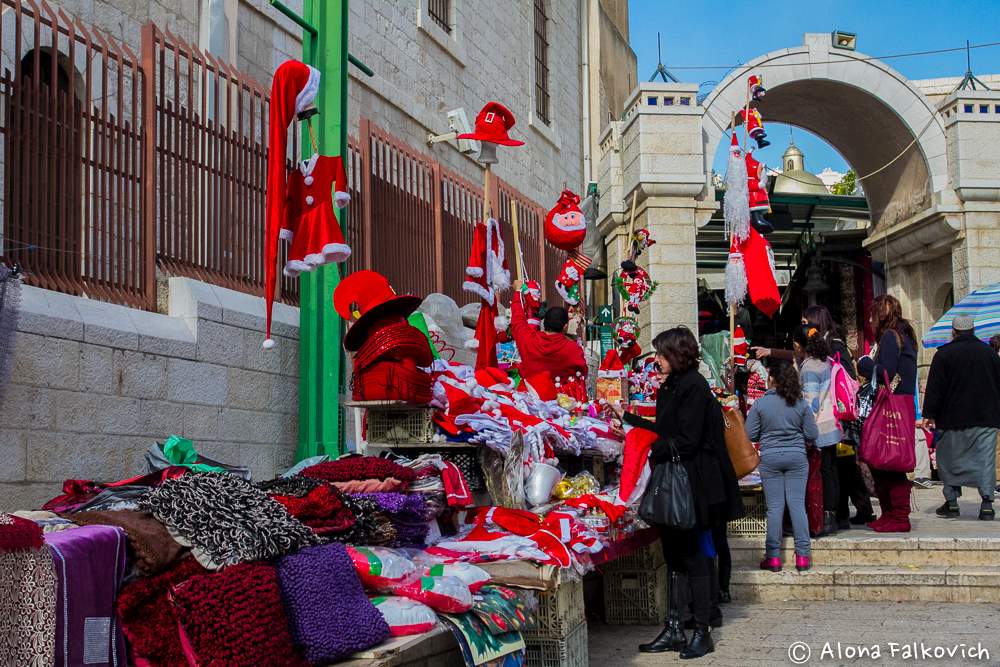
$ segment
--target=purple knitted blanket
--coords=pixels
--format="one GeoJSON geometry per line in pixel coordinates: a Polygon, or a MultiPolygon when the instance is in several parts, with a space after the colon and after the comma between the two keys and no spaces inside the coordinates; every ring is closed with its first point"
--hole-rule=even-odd
{"type": "Polygon", "coordinates": [[[382,615],[368,599],[344,546],[337,542],[305,549],[282,558],[278,567],[279,581],[294,640],[302,649],[308,661],[313,664],[325,664],[337,661],[378,644],[389,636],[389,629],[382,615]]]}

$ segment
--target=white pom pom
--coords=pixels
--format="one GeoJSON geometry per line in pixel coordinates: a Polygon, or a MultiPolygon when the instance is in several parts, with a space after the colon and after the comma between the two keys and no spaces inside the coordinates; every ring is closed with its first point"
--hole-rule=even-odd
{"type": "Polygon", "coordinates": [[[268,338],[263,341],[262,348],[265,349],[270,349],[274,347],[275,346],[275,342],[272,338],[268,338]]]}

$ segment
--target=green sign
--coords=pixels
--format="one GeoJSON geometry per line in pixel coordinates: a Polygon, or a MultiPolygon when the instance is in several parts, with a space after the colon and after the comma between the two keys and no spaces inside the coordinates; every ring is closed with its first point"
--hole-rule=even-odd
{"type": "Polygon", "coordinates": [[[600,356],[603,360],[608,351],[614,348],[614,338],[612,326],[601,326],[599,329],[599,338],[601,350],[600,356]]]}
{"type": "Polygon", "coordinates": [[[603,305],[598,308],[596,320],[598,324],[611,324],[613,320],[613,308],[609,305],[603,305]]]}

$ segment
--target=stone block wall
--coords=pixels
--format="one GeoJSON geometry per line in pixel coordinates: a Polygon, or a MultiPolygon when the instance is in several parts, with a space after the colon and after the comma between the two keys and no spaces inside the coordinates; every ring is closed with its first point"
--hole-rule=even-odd
{"type": "Polygon", "coordinates": [[[297,442],[298,309],[276,304],[274,330],[277,347],[262,351],[264,300],[185,278],[170,278],[168,314],[151,313],[30,287],[24,288],[11,377],[0,405],[0,510],[36,507],[57,494],[66,478],[115,480],[147,472],[143,455],[151,443],[172,434],[191,438],[200,452],[223,462],[250,466],[255,480],[270,478],[293,464],[297,442]]]}

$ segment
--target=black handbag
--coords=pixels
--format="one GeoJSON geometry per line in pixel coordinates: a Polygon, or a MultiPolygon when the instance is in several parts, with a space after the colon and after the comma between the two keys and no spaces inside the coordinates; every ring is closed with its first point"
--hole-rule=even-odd
{"type": "Polygon", "coordinates": [[[670,444],[671,459],[653,465],[649,483],[640,501],[639,515],[645,522],[671,528],[688,530],[694,528],[697,522],[689,476],[674,445],[670,444]]]}

